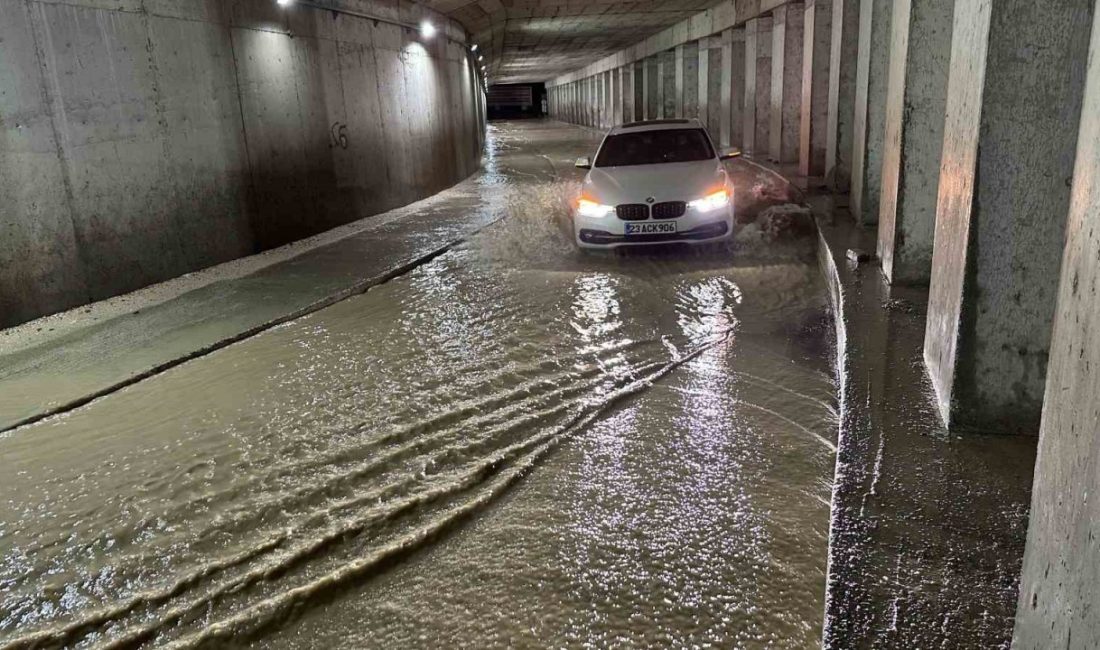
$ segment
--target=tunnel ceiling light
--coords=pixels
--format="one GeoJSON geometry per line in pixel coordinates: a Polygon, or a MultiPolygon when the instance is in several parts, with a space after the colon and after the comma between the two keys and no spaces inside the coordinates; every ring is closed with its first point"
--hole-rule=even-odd
{"type": "Polygon", "coordinates": [[[477,45],[476,43],[471,46],[471,51],[476,52],[478,49],[478,43],[477,45]]]}
{"type": "Polygon", "coordinates": [[[485,58],[481,55],[479,55],[478,58],[479,61],[483,61],[484,59],[485,58]]]}
{"type": "Polygon", "coordinates": [[[294,0],[277,0],[277,4],[282,7],[287,7],[293,4],[294,0]]]}
{"type": "Polygon", "coordinates": [[[427,39],[433,38],[437,31],[434,25],[429,21],[426,20],[421,23],[420,28],[420,32],[422,36],[427,39]]]}

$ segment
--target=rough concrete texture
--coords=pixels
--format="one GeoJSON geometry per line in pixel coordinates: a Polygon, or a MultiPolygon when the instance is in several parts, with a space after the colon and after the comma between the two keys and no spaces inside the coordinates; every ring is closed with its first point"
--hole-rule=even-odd
{"type": "Polygon", "coordinates": [[[721,73],[722,57],[722,49],[719,39],[715,38],[710,40],[712,46],[709,53],[708,102],[708,117],[709,131],[713,140],[718,143],[720,137],[721,113],[721,87],[722,77],[721,73]]]}
{"type": "Polygon", "coordinates": [[[885,112],[893,0],[861,0],[860,13],[859,44],[856,84],[850,208],[861,224],[877,223],[878,218],[885,131],[885,112]]]}
{"type": "Polygon", "coordinates": [[[896,0],[893,16],[879,226],[877,250],[886,279],[891,283],[928,285],[931,274],[932,254],[945,114],[954,0],[896,0]]]}
{"type": "Polygon", "coordinates": [[[733,93],[733,30],[725,30],[720,37],[721,45],[720,84],[719,113],[719,145],[723,147],[731,146],[732,124],[731,126],[733,93]]]}
{"type": "Polygon", "coordinates": [[[696,118],[699,112],[698,101],[698,84],[699,78],[698,67],[699,63],[698,42],[678,46],[682,52],[681,68],[682,77],[679,95],[682,99],[682,116],[696,118]]]}
{"type": "MultiPolygon", "coordinates": [[[[481,121],[476,102],[477,84],[466,48],[444,35],[461,36],[460,29],[439,17],[441,36],[422,44],[415,32],[382,22],[301,7],[284,10],[260,0],[108,3],[82,0],[64,3],[23,0],[0,3],[0,60],[4,60],[0,93],[0,240],[0,326],[10,325],[298,239],[433,194],[475,171],[480,157],[481,121]]],[[[414,23],[422,10],[413,5],[347,0],[341,5],[414,23]]]]}
{"type": "Polygon", "coordinates": [[[755,133],[754,140],[756,148],[753,154],[759,157],[764,158],[768,156],[770,143],[772,91],[773,43],[772,36],[773,22],[771,18],[758,20],[757,29],[758,44],[756,61],[755,88],[755,121],[754,125],[755,133]]]}
{"type": "Polygon", "coordinates": [[[1095,560],[1100,552],[1100,512],[1097,499],[1088,497],[1100,490],[1100,441],[1096,434],[1100,427],[1100,283],[1100,134],[1100,13],[1094,17],[1088,76],[1066,234],[1066,243],[1052,340],[1027,543],[1020,590],[1013,647],[1019,650],[1050,648],[1100,648],[1100,613],[1094,605],[1100,600],[1100,567],[1095,560]]]}
{"type": "Polygon", "coordinates": [[[662,72],[662,82],[660,88],[663,94],[662,101],[662,116],[666,118],[675,118],[678,113],[678,100],[676,84],[676,50],[669,50],[660,54],[660,64],[662,72]]]}
{"type": "Polygon", "coordinates": [[[623,66],[619,71],[621,79],[621,97],[623,122],[627,123],[635,120],[634,107],[635,103],[636,91],[634,84],[634,71],[633,66],[623,66]]]}
{"type": "Polygon", "coordinates": [[[799,133],[801,110],[802,59],[804,8],[803,3],[792,3],[779,8],[773,13],[770,122],[769,133],[769,157],[772,161],[782,163],[797,162],[799,151],[799,133]]]}
{"type": "Polygon", "coordinates": [[[912,287],[890,287],[881,282],[875,265],[848,263],[846,249],[868,250],[875,245],[874,233],[857,227],[849,215],[829,209],[830,197],[812,197],[815,213],[834,217],[832,225],[819,220],[823,237],[822,265],[831,284],[838,331],[838,363],[842,408],[833,496],[823,647],[827,650],[866,648],[1006,648],[1009,641],[1027,524],[1027,508],[1035,445],[1033,438],[992,435],[951,436],[940,424],[920,362],[926,290],[912,287]]]}
{"type": "Polygon", "coordinates": [[[731,37],[730,60],[728,68],[730,79],[730,131],[729,142],[730,146],[739,148],[743,147],[744,137],[745,84],[746,64],[746,34],[743,28],[732,30],[731,37]]]}
{"type": "Polygon", "coordinates": [[[658,56],[648,58],[644,61],[645,67],[645,96],[646,100],[645,105],[645,119],[656,119],[660,117],[659,75],[658,72],[658,56]]]}
{"type": "MultiPolygon", "coordinates": [[[[750,20],[745,25],[746,43],[744,108],[743,119],[743,138],[742,149],[746,155],[755,155],[757,150],[756,127],[758,95],[757,62],[761,47],[767,47],[767,43],[761,41],[761,37],[759,20],[750,20]]],[[[760,147],[766,146],[766,141],[760,141],[760,147]]]]}
{"type": "Polygon", "coordinates": [[[854,140],[855,83],[858,58],[860,0],[833,0],[832,10],[829,76],[828,123],[827,127],[825,175],[830,188],[837,192],[847,192],[850,186],[854,140]]]}
{"type": "Polygon", "coordinates": [[[801,107],[799,131],[799,175],[804,176],[823,176],[825,172],[829,96],[832,5],[832,0],[810,0],[805,3],[802,76],[801,81],[801,107]]]}
{"type": "Polygon", "coordinates": [[[646,80],[647,76],[646,66],[644,61],[638,61],[631,64],[633,67],[633,79],[635,95],[634,100],[634,120],[642,120],[646,118],[647,105],[648,99],[646,80]]]}
{"type": "Polygon", "coordinates": [[[710,128],[710,121],[709,117],[710,109],[709,89],[710,79],[710,38],[703,38],[697,42],[697,63],[696,67],[697,73],[696,88],[697,96],[696,100],[697,116],[705,128],[710,128]]]}
{"type": "Polygon", "coordinates": [[[949,425],[1034,434],[1038,432],[1069,200],[1077,138],[1080,115],[1094,1],[1082,0],[1040,5],[1021,0],[956,4],[943,157],[940,179],[925,358],[937,392],[941,413],[949,425]]]}

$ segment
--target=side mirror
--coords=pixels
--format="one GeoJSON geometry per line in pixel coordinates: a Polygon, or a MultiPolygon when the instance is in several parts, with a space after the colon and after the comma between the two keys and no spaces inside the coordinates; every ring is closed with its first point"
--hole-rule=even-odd
{"type": "Polygon", "coordinates": [[[592,165],[590,159],[587,157],[582,157],[577,159],[575,163],[575,167],[581,169],[591,169],[592,165]]]}
{"type": "Polygon", "coordinates": [[[719,156],[720,160],[728,160],[736,158],[742,156],[741,150],[734,148],[721,149],[719,156]]]}

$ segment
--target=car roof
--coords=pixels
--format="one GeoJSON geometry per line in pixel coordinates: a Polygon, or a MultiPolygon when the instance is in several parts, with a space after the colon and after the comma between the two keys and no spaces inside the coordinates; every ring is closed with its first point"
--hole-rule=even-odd
{"type": "Polygon", "coordinates": [[[616,135],[624,133],[648,131],[667,130],[690,128],[703,128],[701,122],[697,119],[661,119],[637,121],[616,126],[609,131],[608,135],[616,135]]]}

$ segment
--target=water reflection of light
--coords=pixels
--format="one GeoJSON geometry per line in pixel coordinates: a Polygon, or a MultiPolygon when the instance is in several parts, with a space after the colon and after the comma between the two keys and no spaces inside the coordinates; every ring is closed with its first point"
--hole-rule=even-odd
{"type": "MultiPolygon", "coordinates": [[[[632,375],[631,366],[622,352],[631,342],[629,338],[615,335],[623,328],[618,279],[605,274],[578,275],[574,283],[573,317],[569,323],[578,336],[577,354],[579,358],[592,361],[581,361],[582,364],[593,363],[612,380],[606,386],[608,390],[612,388],[616,379],[632,375]]],[[[606,391],[597,391],[594,397],[599,398],[606,391]]]]}

